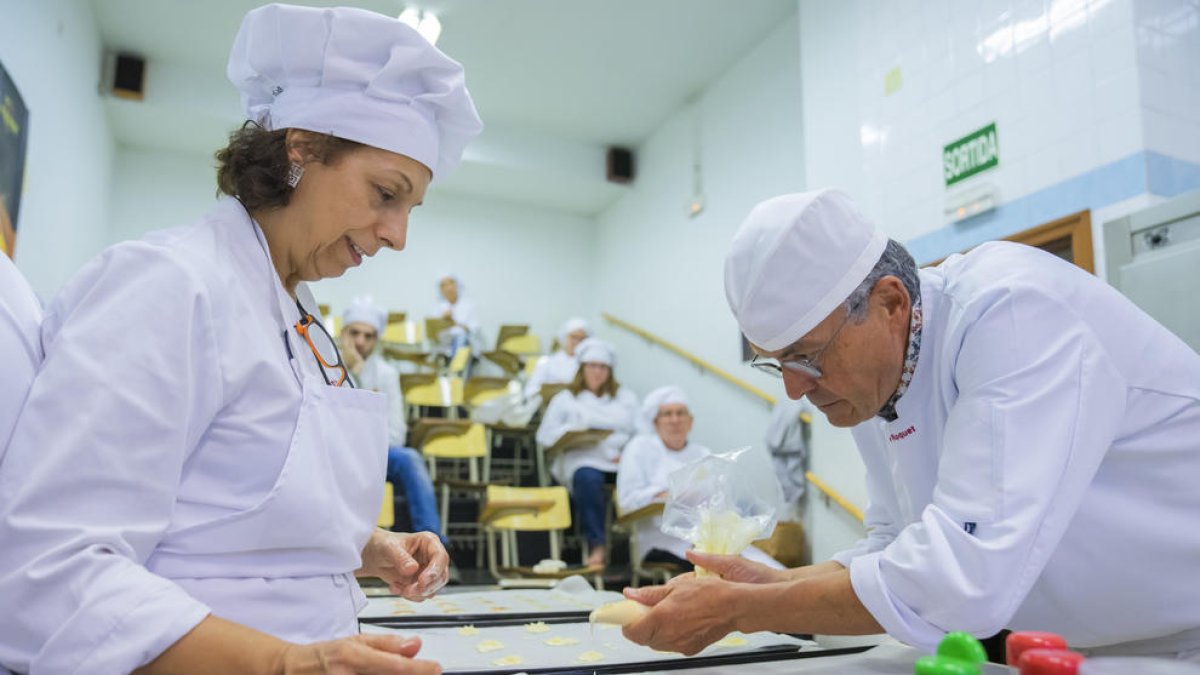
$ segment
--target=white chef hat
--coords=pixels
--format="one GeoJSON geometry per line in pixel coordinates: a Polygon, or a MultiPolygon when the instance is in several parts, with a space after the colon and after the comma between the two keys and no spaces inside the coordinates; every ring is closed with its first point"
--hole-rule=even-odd
{"type": "Polygon", "coordinates": [[[343,314],[343,325],[348,325],[352,323],[363,323],[374,327],[381,336],[386,328],[388,312],[376,304],[370,296],[355,297],[343,314]]]}
{"type": "Polygon", "coordinates": [[[675,385],[667,385],[654,390],[645,397],[640,411],[645,431],[653,431],[655,427],[654,423],[659,413],[661,406],[671,404],[678,404],[689,405],[687,397],[681,388],[675,385]]]}
{"type": "Polygon", "coordinates": [[[463,68],[399,20],[362,9],[303,7],[272,3],[250,11],[243,20],[230,54],[227,75],[240,92],[247,117],[270,129],[298,128],[328,134],[405,155],[427,166],[439,180],[458,164],[465,146],[483,127],[465,85],[463,68]]]}
{"type": "Polygon", "coordinates": [[[589,363],[599,363],[613,367],[615,366],[615,353],[611,345],[599,338],[589,337],[581,342],[577,347],[575,353],[580,364],[589,363]]]}
{"type": "Polygon", "coordinates": [[[559,343],[565,343],[569,334],[582,329],[589,337],[592,333],[586,320],[579,317],[574,317],[569,319],[561,325],[558,334],[559,343]]]}
{"type": "Polygon", "coordinates": [[[847,195],[837,190],[827,189],[784,195],[761,202],[750,213],[733,238],[725,263],[725,288],[727,301],[744,335],[751,343],[768,351],[778,351],[797,341],[833,312],[868,275],[886,248],[887,236],[861,215],[847,195]]]}

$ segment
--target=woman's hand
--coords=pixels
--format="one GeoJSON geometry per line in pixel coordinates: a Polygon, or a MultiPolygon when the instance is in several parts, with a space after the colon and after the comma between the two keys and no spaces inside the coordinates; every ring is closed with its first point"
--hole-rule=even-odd
{"type": "Polygon", "coordinates": [[[388,674],[403,675],[439,675],[442,669],[436,662],[414,659],[421,646],[420,638],[413,636],[363,634],[336,640],[306,645],[291,645],[283,652],[281,667],[275,671],[283,675],[360,675],[388,674]]]}
{"type": "Polygon", "coordinates": [[[339,338],[340,346],[340,351],[343,363],[348,370],[355,376],[360,376],[364,361],[357,349],[352,338],[347,333],[343,331],[339,338]]]}
{"type": "Polygon", "coordinates": [[[362,568],[355,573],[359,576],[376,576],[387,583],[391,591],[409,600],[420,601],[432,596],[447,583],[449,571],[449,557],[439,538],[431,532],[403,533],[375,530],[362,553],[362,568]]]}

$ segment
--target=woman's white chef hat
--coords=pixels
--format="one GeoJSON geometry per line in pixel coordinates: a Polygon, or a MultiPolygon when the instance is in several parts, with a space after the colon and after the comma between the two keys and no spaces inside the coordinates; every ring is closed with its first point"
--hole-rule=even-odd
{"type": "Polygon", "coordinates": [[[592,332],[586,320],[579,317],[575,317],[569,319],[561,325],[558,334],[558,339],[560,343],[565,343],[569,334],[579,330],[584,331],[586,335],[590,336],[592,332]]]}
{"type": "Polygon", "coordinates": [[[837,190],[827,189],[784,195],[761,202],[750,213],[733,238],[725,263],[725,288],[727,301],[744,335],[753,344],[767,351],[777,351],[793,344],[833,312],[868,275],[886,248],[887,237],[860,213],[847,195],[837,190]]]}
{"type": "Polygon", "coordinates": [[[606,342],[598,338],[590,337],[581,342],[577,347],[575,353],[580,364],[589,363],[599,363],[610,366],[610,368],[615,366],[615,353],[612,347],[606,342]]]}
{"type": "Polygon", "coordinates": [[[653,432],[655,420],[659,413],[661,406],[671,404],[681,404],[685,406],[689,405],[687,397],[681,388],[675,385],[667,385],[654,390],[645,397],[640,411],[644,430],[653,432]]]}
{"type": "Polygon", "coordinates": [[[344,312],[342,317],[344,326],[353,323],[364,323],[374,327],[381,337],[386,328],[388,312],[376,304],[371,296],[361,296],[355,298],[344,312]]]}
{"type": "Polygon", "coordinates": [[[394,18],[361,9],[304,7],[273,3],[250,11],[244,18],[231,51],[226,74],[239,90],[247,117],[268,129],[296,128],[329,134],[405,155],[429,167],[435,180],[443,178],[458,164],[466,144],[481,132],[482,125],[466,86],[462,66],[442,53],[407,25],[394,18]]]}

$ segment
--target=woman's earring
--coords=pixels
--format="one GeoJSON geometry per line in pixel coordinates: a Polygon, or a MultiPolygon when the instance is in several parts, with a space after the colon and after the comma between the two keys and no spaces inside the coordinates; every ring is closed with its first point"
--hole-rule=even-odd
{"type": "Polygon", "coordinates": [[[290,165],[287,176],[287,183],[290,188],[295,188],[300,181],[304,173],[304,167],[299,164],[293,162],[290,165]]]}

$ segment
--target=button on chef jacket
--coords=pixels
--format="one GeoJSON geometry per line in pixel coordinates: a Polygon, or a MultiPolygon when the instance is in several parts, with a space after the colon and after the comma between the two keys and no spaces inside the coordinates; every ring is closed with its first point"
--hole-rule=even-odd
{"type": "MultiPolygon", "coordinates": [[[[311,642],[356,633],[356,612],[366,602],[352,577],[383,495],[386,431],[383,398],[374,392],[308,385],[320,376],[308,345],[291,330],[300,313],[281,287],[260,231],[237,201],[227,197],[200,222],[113,246],[87,265],[48,307],[42,330],[47,356],[13,434],[0,485],[0,664],[18,671],[126,673],[152,660],[211,613],[295,642],[311,642]],[[343,392],[358,403],[338,413],[372,434],[370,442],[342,445],[337,419],[311,414],[310,401],[346,401],[343,392]],[[332,483],[362,487],[349,500],[323,499],[332,483]],[[323,477],[313,479],[313,450],[328,447],[323,477]]],[[[296,293],[310,314],[318,312],[310,292],[301,284],[296,293]]]]}
{"type": "Polygon", "coordinates": [[[852,429],[865,463],[870,501],[866,516],[867,538],[834,558],[848,567],[856,594],[889,635],[932,651],[947,630],[991,635],[1003,628],[1045,630],[1061,633],[1074,648],[1124,644],[1127,652],[1175,652],[1197,646],[1200,630],[1200,356],[1104,282],[1035,248],[992,242],[920,273],[924,326],[917,370],[892,423],[875,417],[852,429]]]}

